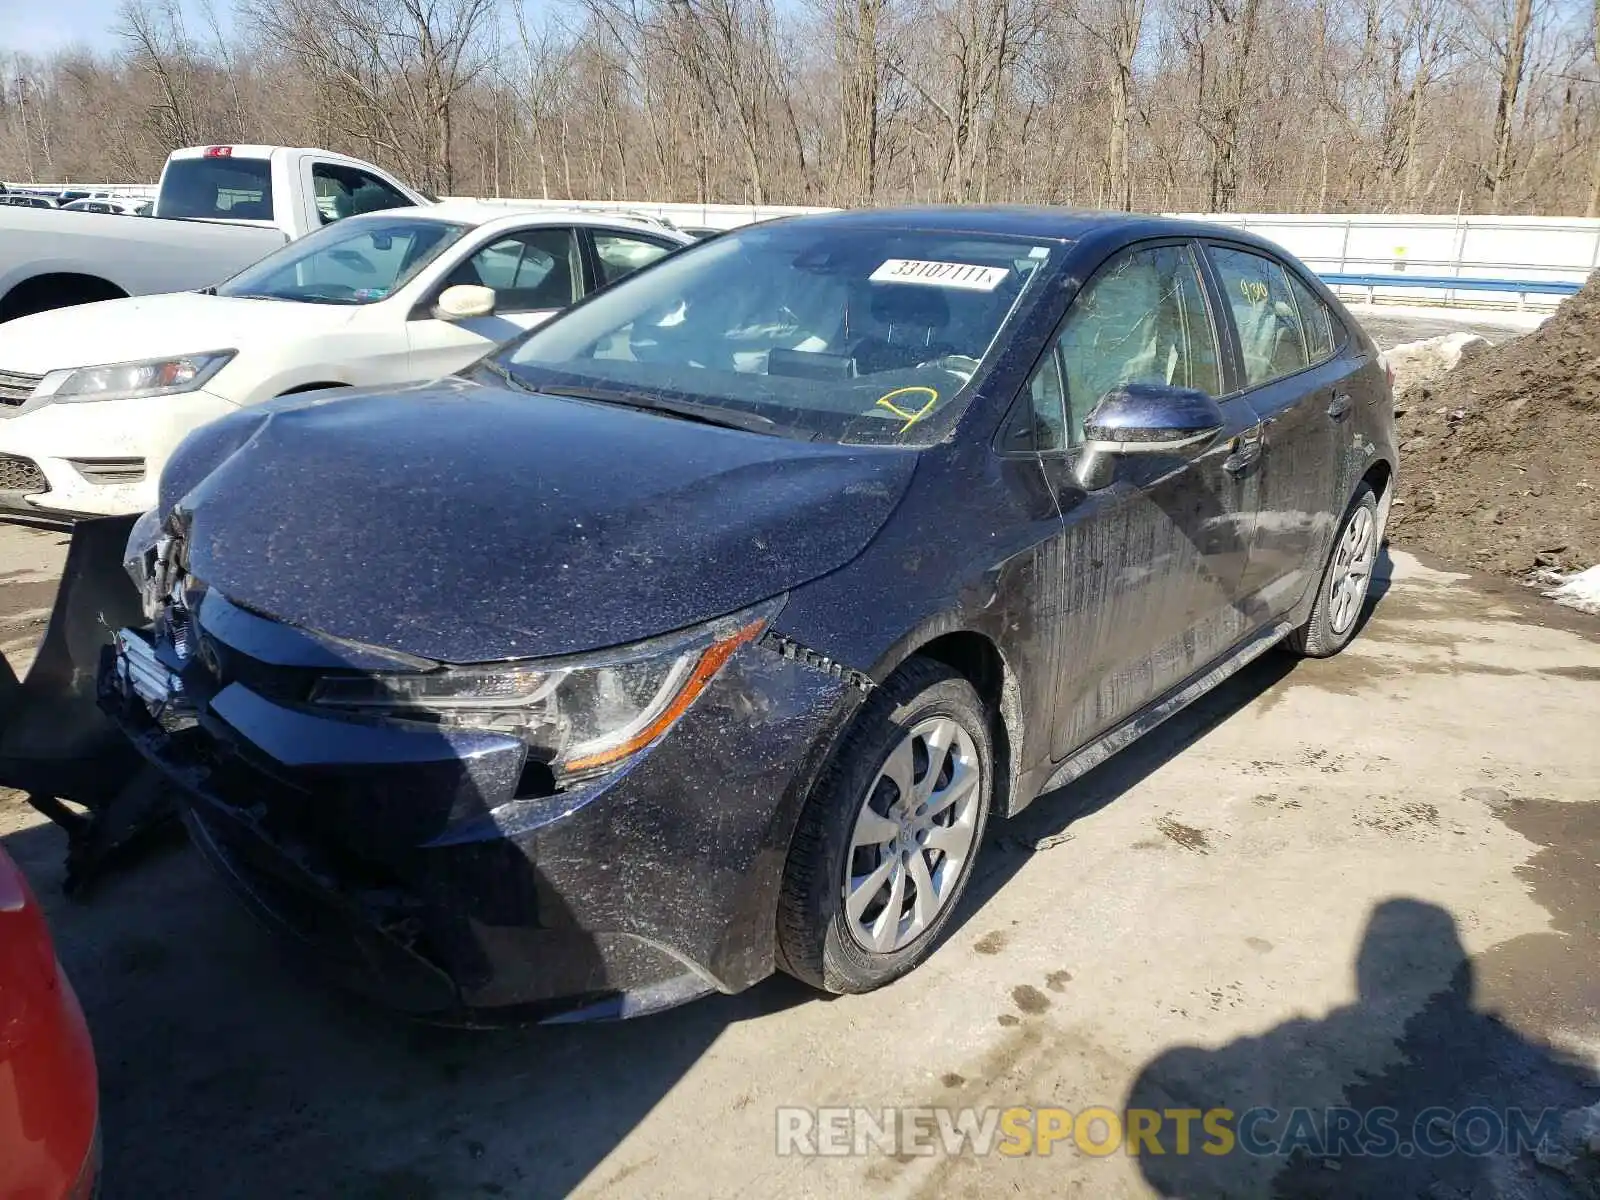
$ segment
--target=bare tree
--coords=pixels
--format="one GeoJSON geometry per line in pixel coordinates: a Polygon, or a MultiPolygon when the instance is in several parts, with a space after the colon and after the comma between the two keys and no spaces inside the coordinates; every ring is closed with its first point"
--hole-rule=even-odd
{"type": "Polygon", "coordinates": [[[156,137],[179,146],[192,145],[202,139],[194,75],[195,49],[185,29],[182,11],[174,0],[124,0],[119,9],[119,23],[114,32],[125,43],[136,66],[155,82],[159,100],[151,107],[156,137]]]}
{"type": "Polygon", "coordinates": [[[878,191],[879,127],[885,53],[886,20],[888,16],[888,0],[831,0],[826,12],[835,46],[838,81],[838,114],[842,163],[850,194],[860,202],[870,203],[878,191]]]}
{"type": "Polygon", "coordinates": [[[1536,12],[1534,0],[1491,0],[1490,6],[1478,15],[1478,24],[1498,80],[1488,160],[1484,166],[1483,183],[1488,195],[1491,211],[1502,211],[1514,161],[1514,117],[1524,81],[1524,70],[1536,12]]]}
{"type": "MultiPolygon", "coordinates": [[[[1600,131],[1591,131],[1590,136],[1594,146],[1592,163],[1590,192],[1585,212],[1586,216],[1592,218],[1600,216],[1600,131]]],[[[1592,11],[1591,41],[1591,51],[1596,69],[1600,74],[1600,0],[1594,0],[1592,11]]]]}
{"type": "Polygon", "coordinates": [[[278,46],[308,74],[340,89],[343,130],[397,161],[426,188],[445,192],[453,187],[453,104],[487,66],[485,36],[495,13],[493,0],[247,0],[247,10],[262,36],[278,46]]]}
{"type": "Polygon", "coordinates": [[[1600,212],[1600,0],[1578,10],[1551,0],[806,0],[572,0],[539,10],[520,0],[241,0],[241,19],[225,22],[207,0],[127,0],[118,22],[125,54],[0,55],[0,177],[149,181],[175,145],[223,141],[321,145],[369,158],[436,192],[662,200],[830,203],[1029,201],[1168,210],[1458,211],[1600,212]]]}
{"type": "Polygon", "coordinates": [[[1146,17],[1146,0],[1106,0],[1097,19],[1079,18],[1084,28],[1103,49],[1111,76],[1110,101],[1105,154],[1107,187],[1106,204],[1124,210],[1132,209],[1132,176],[1131,165],[1132,123],[1135,105],[1135,61],[1139,53],[1146,17]]]}

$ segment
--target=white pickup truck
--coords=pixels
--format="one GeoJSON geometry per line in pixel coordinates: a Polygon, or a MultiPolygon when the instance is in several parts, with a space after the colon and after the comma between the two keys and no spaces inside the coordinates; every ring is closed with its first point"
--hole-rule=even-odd
{"type": "Polygon", "coordinates": [[[0,206],[0,322],[59,307],[146,294],[192,290],[221,282],[274,250],[344,216],[431,202],[378,168],[360,160],[321,150],[252,145],[192,147],[172,152],[163,169],[152,217],[135,221],[107,214],[0,206]]]}

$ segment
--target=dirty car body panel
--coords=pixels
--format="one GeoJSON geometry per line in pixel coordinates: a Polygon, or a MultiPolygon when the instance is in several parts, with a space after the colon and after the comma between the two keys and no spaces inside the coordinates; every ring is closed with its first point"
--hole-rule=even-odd
{"type": "MultiPolygon", "coordinates": [[[[1206,239],[1224,237],[1305,276],[1287,255],[1238,233],[1151,218],[981,207],[828,214],[727,234],[649,267],[462,375],[425,387],[282,399],[197,431],[167,465],[160,507],[138,524],[128,548],[152,624],[124,630],[101,657],[100,701],[142,754],[180,790],[191,836],[253,909],[351,985],[422,1016],[464,1022],[623,1016],[754,983],[775,969],[774,909],[798,818],[867,697],[913,656],[937,658],[968,676],[990,712],[998,755],[994,807],[1006,814],[1138,732],[1306,619],[1320,563],[1301,571],[1306,587],[1269,611],[1248,602],[1254,556],[1282,551],[1259,526],[1275,452],[1206,239]],[[751,321],[698,346],[696,272],[780,252],[802,282],[784,303],[788,346],[751,321]],[[1126,412],[1169,399],[1220,413],[1217,424],[1133,457],[1107,414],[1118,395],[1126,412]],[[581,753],[596,695],[638,717],[599,754],[581,753]],[[1103,379],[1082,365],[1108,345],[1118,357],[1103,379]],[[843,306],[845,335],[806,314],[843,306]],[[615,334],[605,322],[632,303],[638,312],[615,334]],[[566,346],[589,346],[580,374],[566,346]],[[450,715],[470,692],[472,720],[450,715]]],[[[1324,495],[1297,497],[1297,513],[1330,530],[1352,497],[1351,461],[1393,474],[1393,412],[1364,395],[1386,390],[1375,351],[1331,296],[1317,294],[1348,333],[1332,358],[1296,369],[1316,389],[1356,375],[1363,395],[1336,437],[1324,495]]],[[[1250,288],[1251,302],[1307,345],[1303,328],[1250,288]]]]}

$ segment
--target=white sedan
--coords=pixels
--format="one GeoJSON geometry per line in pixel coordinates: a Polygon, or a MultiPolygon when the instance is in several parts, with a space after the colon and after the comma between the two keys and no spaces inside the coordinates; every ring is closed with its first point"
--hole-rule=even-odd
{"type": "Polygon", "coordinates": [[[514,208],[486,202],[449,202],[348,218],[278,250],[213,290],[120,299],[45,312],[0,325],[0,509],[46,517],[137,513],[154,506],[161,467],[189,430],[236,409],[285,394],[331,387],[391,384],[446,376],[594,290],[694,240],[672,229],[625,217],[514,208]]]}
{"type": "Polygon", "coordinates": [[[74,211],[118,215],[148,215],[152,205],[151,201],[110,197],[106,198],[88,198],[76,200],[62,206],[63,211],[74,211]]]}

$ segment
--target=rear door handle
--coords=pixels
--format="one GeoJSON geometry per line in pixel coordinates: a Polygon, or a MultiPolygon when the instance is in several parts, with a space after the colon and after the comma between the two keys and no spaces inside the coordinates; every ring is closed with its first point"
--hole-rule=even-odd
{"type": "Polygon", "coordinates": [[[1341,392],[1334,395],[1327,409],[1327,415],[1334,420],[1340,420],[1347,414],[1352,406],[1350,394],[1341,392]]]}

